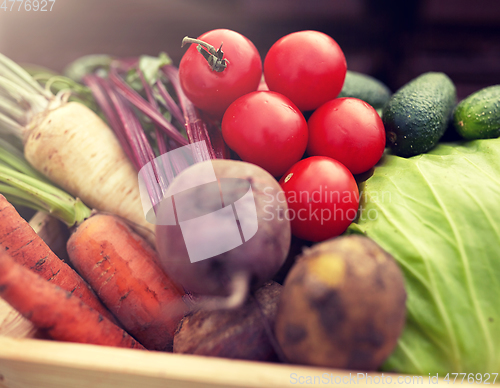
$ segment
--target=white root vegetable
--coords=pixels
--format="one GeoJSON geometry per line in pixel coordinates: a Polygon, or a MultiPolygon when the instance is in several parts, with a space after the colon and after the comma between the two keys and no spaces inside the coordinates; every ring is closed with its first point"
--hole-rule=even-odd
{"type": "Polygon", "coordinates": [[[24,151],[26,159],[39,171],[68,192],[78,197],[87,205],[93,208],[113,213],[148,229],[154,230],[154,226],[146,221],[143,211],[139,191],[137,172],[123,151],[115,135],[101,118],[84,105],[74,102],[69,102],[54,110],[38,114],[32,122],[33,129],[29,130],[24,141],[24,151]]]}
{"type": "Polygon", "coordinates": [[[154,244],[154,226],[146,221],[143,211],[140,196],[137,171],[127,157],[114,133],[100,117],[84,105],[76,102],[66,102],[65,95],[55,96],[41,87],[21,68],[9,59],[0,54],[0,133],[14,134],[23,140],[25,157],[32,166],[56,184],[94,209],[115,214],[128,220],[138,227],[134,228],[154,244]]]}
{"type": "Polygon", "coordinates": [[[7,303],[4,299],[0,298],[0,336],[5,336],[15,338],[34,338],[39,337],[39,333],[37,329],[29,320],[25,318],[16,310],[7,303]]]}

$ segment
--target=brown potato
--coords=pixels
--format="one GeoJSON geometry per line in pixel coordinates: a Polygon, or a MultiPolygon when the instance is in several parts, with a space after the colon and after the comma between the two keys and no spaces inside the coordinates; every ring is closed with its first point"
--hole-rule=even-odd
{"type": "Polygon", "coordinates": [[[374,370],[380,366],[393,350],[404,325],[406,309],[406,295],[403,275],[394,259],[369,238],[359,235],[352,235],[337,238],[318,244],[305,251],[291,270],[285,281],[279,304],[275,330],[277,339],[289,361],[295,363],[347,369],[374,370]]]}
{"type": "MultiPolygon", "coordinates": [[[[236,309],[230,310],[207,311],[201,310],[186,316],[181,322],[174,337],[174,353],[182,353],[259,361],[273,361],[277,358],[264,326],[262,314],[259,310],[254,298],[249,298],[244,305],[236,309]]],[[[268,321],[269,327],[273,329],[280,294],[282,286],[277,283],[270,281],[255,292],[255,297],[268,321]]]]}

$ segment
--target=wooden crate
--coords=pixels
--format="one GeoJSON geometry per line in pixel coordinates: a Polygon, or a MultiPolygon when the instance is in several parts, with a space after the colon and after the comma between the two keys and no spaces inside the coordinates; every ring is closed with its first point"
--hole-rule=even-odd
{"type": "MultiPolygon", "coordinates": [[[[356,371],[346,371],[290,365],[232,360],[219,358],[144,351],[30,339],[17,339],[0,336],[0,388],[84,388],[211,388],[215,387],[234,388],[246,387],[265,388],[300,386],[314,386],[355,385],[361,387],[380,384],[366,382],[366,374],[357,381],[358,376],[356,371]],[[308,375],[316,379],[316,384],[305,384],[308,375]],[[304,383],[299,384],[299,376],[304,383]]],[[[374,379],[379,378],[392,379],[392,385],[407,385],[404,381],[398,382],[397,378],[406,378],[409,383],[413,376],[369,373],[369,378],[374,379]]],[[[430,385],[428,377],[424,377],[418,385],[425,386],[430,385]]]]}

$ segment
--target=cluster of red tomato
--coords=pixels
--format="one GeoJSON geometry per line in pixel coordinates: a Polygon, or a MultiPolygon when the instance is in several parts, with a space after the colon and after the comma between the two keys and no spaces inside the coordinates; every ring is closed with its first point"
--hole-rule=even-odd
{"type": "Polygon", "coordinates": [[[260,55],[252,42],[240,34],[231,30],[219,29],[202,34],[198,39],[208,44],[192,46],[187,50],[179,65],[179,75],[183,89],[193,104],[210,115],[221,120],[222,134],[227,145],[243,160],[262,167],[278,179],[287,197],[288,212],[285,216],[290,219],[294,236],[312,241],[320,241],[342,234],[356,216],[359,204],[359,192],[354,176],[372,168],[382,156],[385,145],[385,132],[383,124],[375,109],[363,101],[352,98],[337,98],[343,86],[347,68],[344,54],[337,42],[326,34],[316,31],[300,31],[285,36],[275,42],[266,55],[263,67],[260,55]]]}

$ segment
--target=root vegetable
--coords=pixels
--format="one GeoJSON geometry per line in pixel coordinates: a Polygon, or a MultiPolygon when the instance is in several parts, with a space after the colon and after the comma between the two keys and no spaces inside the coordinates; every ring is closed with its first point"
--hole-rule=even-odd
{"type": "Polygon", "coordinates": [[[144,345],[147,349],[154,350],[168,351],[172,349],[173,336],[178,323],[188,310],[182,299],[183,292],[165,275],[158,263],[156,252],[138,235],[131,230],[125,222],[112,215],[96,214],[83,222],[69,238],[67,248],[71,263],[78,272],[91,286],[103,302],[118,319],[126,330],[144,345]]]}
{"type": "MultiPolygon", "coordinates": [[[[0,192],[6,193],[12,201],[37,209],[48,211],[54,216],[72,228],[72,233],[67,242],[67,250],[70,261],[79,274],[92,286],[106,306],[115,313],[121,324],[149,348],[157,350],[171,350],[173,334],[178,323],[184,314],[186,307],[182,300],[182,293],[162,271],[154,250],[145,240],[131,229],[127,221],[114,215],[94,213],[79,200],[52,185],[35,178],[35,173],[26,165],[22,168],[23,172],[13,166],[23,166],[24,160],[0,145],[0,150],[5,152],[4,159],[7,166],[0,166],[0,192]]],[[[38,262],[31,263],[35,269],[39,268],[49,277],[59,279],[58,272],[52,272],[53,266],[43,258],[38,262]]],[[[15,242],[11,245],[15,248],[16,239],[15,230],[8,230],[7,234],[15,242]]],[[[23,241],[28,246],[32,241],[23,241]]]]}
{"type": "MultiPolygon", "coordinates": [[[[283,216],[287,208],[281,188],[275,179],[260,167],[244,162],[228,160],[213,160],[195,164],[185,170],[175,178],[167,193],[179,193],[165,199],[169,201],[174,198],[177,219],[181,222],[194,220],[195,222],[182,230],[179,225],[157,225],[157,245],[163,267],[167,274],[185,287],[188,291],[203,295],[228,297],[226,307],[238,306],[245,300],[249,286],[256,288],[274,276],[284,262],[288,252],[291,238],[289,221],[283,216]],[[178,189],[186,185],[205,181],[210,162],[217,180],[185,191],[178,189]],[[197,251],[208,255],[196,262],[188,251],[186,238],[192,238],[190,249],[194,247],[197,251]],[[206,215],[213,217],[208,223],[198,224],[199,217],[206,215]],[[203,240],[205,245],[199,245],[202,235],[210,238],[203,240]],[[245,196],[245,203],[236,203],[245,196]]],[[[165,200],[160,206],[159,219],[165,219],[170,208],[165,200]]]]}
{"type": "Polygon", "coordinates": [[[56,256],[60,258],[63,262],[67,262],[68,257],[66,247],[67,238],[69,238],[70,232],[67,226],[63,224],[60,220],[43,211],[37,211],[29,220],[29,224],[35,232],[47,245],[56,256]]]}
{"type": "Polygon", "coordinates": [[[142,209],[138,186],[138,176],[133,166],[127,158],[115,136],[109,128],[98,116],[85,106],[75,102],[70,102],[54,110],[43,113],[33,119],[33,127],[25,138],[24,147],[25,156],[29,163],[53,182],[81,200],[92,208],[115,214],[147,229],[153,230],[154,226],[146,222],[142,209]]]}
{"type": "Polygon", "coordinates": [[[142,349],[141,345],[120,328],[104,317],[95,310],[83,303],[80,299],[49,282],[15,262],[6,252],[0,252],[0,296],[25,317],[29,319],[41,330],[54,340],[142,349]]]}
{"type": "Polygon", "coordinates": [[[277,358],[265,329],[263,319],[267,319],[269,326],[273,327],[282,286],[272,281],[265,284],[255,292],[255,297],[248,298],[244,305],[239,308],[232,310],[209,311],[199,310],[183,318],[174,337],[174,353],[195,354],[199,355],[259,361],[273,361],[277,358]]]}
{"type": "Polygon", "coordinates": [[[3,336],[15,338],[44,338],[43,334],[33,325],[33,323],[24,317],[16,310],[0,297],[0,336],[3,336]]]}
{"type": "Polygon", "coordinates": [[[154,226],[147,222],[143,212],[139,189],[137,173],[125,154],[112,130],[90,109],[79,103],[66,101],[68,96],[62,93],[55,96],[38,85],[29,74],[12,61],[0,54],[0,126],[3,132],[14,134],[23,140],[25,157],[32,166],[58,185],[94,209],[112,213],[124,218],[139,226],[138,230],[154,243],[154,226]]]}
{"type": "Polygon", "coordinates": [[[359,235],[353,235],[336,238],[317,245],[304,252],[290,272],[285,281],[279,304],[275,330],[277,338],[286,356],[291,362],[336,368],[364,370],[375,370],[381,365],[394,349],[405,322],[405,307],[406,295],[402,273],[393,258],[370,239],[359,235]]]}
{"type": "Polygon", "coordinates": [[[85,303],[113,322],[117,322],[111,314],[102,304],[89,286],[71,267],[56,256],[25,220],[21,217],[13,206],[7,201],[3,195],[0,195],[0,250],[8,250],[10,255],[15,261],[31,270],[46,280],[73,294],[85,303]]]}

